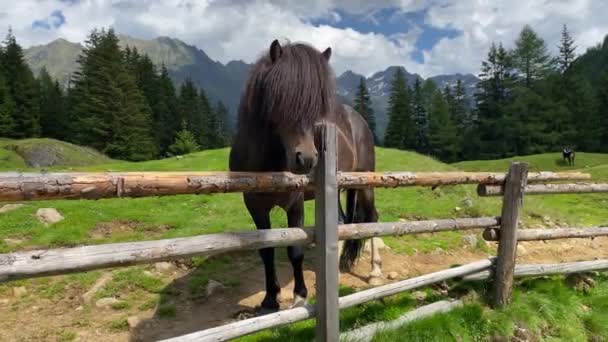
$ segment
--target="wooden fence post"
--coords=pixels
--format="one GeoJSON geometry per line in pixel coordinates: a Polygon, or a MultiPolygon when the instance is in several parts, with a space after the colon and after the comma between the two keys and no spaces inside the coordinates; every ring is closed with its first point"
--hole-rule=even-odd
{"type": "Polygon", "coordinates": [[[493,295],[491,303],[494,308],[504,307],[510,303],[512,291],[514,273],[516,261],[517,243],[517,231],[524,190],[527,182],[528,164],[516,162],[511,165],[508,175],[505,180],[500,232],[495,273],[493,287],[493,295]]]}
{"type": "Polygon", "coordinates": [[[337,165],[337,138],[335,124],[325,124],[322,129],[322,145],[319,154],[319,159],[314,180],[316,189],[315,206],[315,239],[317,264],[316,273],[316,341],[331,342],[337,342],[339,338],[339,298],[338,287],[339,281],[338,258],[338,206],[337,165]]]}

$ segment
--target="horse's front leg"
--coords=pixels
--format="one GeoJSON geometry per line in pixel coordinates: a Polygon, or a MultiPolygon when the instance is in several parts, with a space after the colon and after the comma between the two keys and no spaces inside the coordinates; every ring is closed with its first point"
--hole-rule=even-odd
{"type": "MultiPolygon", "coordinates": [[[[288,246],[287,249],[288,257],[292,265],[294,280],[294,294],[293,292],[294,299],[291,307],[306,305],[308,292],[305,284],[303,272],[304,247],[300,245],[295,246],[288,246]]],[[[303,227],[304,223],[304,201],[303,197],[298,199],[287,209],[288,227],[303,227]]]]}
{"type": "MultiPolygon", "coordinates": [[[[277,297],[280,292],[280,286],[278,282],[274,261],[274,248],[263,248],[258,250],[264,265],[266,292],[265,297],[262,302],[259,314],[263,314],[278,311],[279,307],[279,303],[277,297]]],[[[253,219],[257,229],[271,229],[270,212],[271,206],[261,205],[260,201],[246,195],[245,196],[245,203],[253,219]]]]}

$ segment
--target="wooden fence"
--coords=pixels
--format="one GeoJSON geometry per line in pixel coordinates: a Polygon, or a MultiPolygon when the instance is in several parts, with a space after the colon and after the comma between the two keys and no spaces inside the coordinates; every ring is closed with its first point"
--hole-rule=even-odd
{"type": "Polygon", "coordinates": [[[308,228],[291,228],[203,235],[182,238],[96,245],[0,254],[0,282],[85,271],[99,268],[125,266],[194,256],[209,255],[233,251],[315,243],[316,251],[317,300],[315,306],[298,307],[244,320],[170,339],[165,341],[222,341],[253,333],[261,330],[315,317],[317,321],[316,335],[318,341],[336,341],[341,338],[369,339],[375,332],[414,319],[461,306],[462,301],[441,301],[415,310],[393,322],[374,324],[340,335],[338,310],[453,278],[472,279],[492,279],[492,307],[509,305],[514,277],[559,274],[608,269],[608,259],[563,264],[515,265],[517,241],[589,237],[608,235],[608,227],[580,228],[563,228],[551,230],[518,230],[518,223],[524,194],[580,193],[608,192],[608,184],[580,183],[590,179],[590,175],[581,173],[529,172],[526,164],[513,163],[508,173],[470,172],[427,172],[423,173],[401,172],[336,172],[336,131],[333,125],[324,128],[324,147],[320,152],[320,161],[314,176],[296,175],[288,173],[241,173],[219,172],[194,173],[156,172],[121,173],[0,173],[0,201],[15,201],[57,199],[88,199],[256,191],[295,191],[314,190],[316,194],[316,226],[308,228]],[[338,240],[439,232],[466,229],[484,229],[483,238],[498,242],[498,252],[496,257],[368,289],[343,297],[338,297],[338,240]],[[504,196],[501,217],[466,218],[384,223],[337,224],[337,188],[433,186],[477,183],[479,196],[504,196]],[[549,181],[570,181],[578,183],[541,184],[549,181]]]}

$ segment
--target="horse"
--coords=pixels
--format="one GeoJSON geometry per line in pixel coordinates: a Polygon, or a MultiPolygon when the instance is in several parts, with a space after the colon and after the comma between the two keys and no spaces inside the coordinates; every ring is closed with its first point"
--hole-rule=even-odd
{"type": "Polygon", "coordinates": [[[563,148],[562,153],[564,162],[567,162],[568,165],[574,165],[575,157],[575,153],[572,147],[571,146],[567,146],[563,148]]]}
{"type": "MultiPolygon", "coordinates": [[[[329,62],[332,52],[330,46],[322,52],[305,43],[287,43],[283,46],[275,39],[267,51],[260,56],[251,69],[240,98],[237,125],[229,157],[229,167],[230,171],[253,172],[291,172],[295,174],[311,174],[316,166],[321,142],[320,124],[331,123],[336,125],[338,138],[337,149],[338,171],[375,171],[375,156],[373,135],[364,118],[351,107],[338,103],[335,76],[329,62]]],[[[295,192],[243,192],[243,201],[258,230],[271,229],[270,212],[276,206],[286,211],[288,227],[302,227],[304,222],[304,202],[315,198],[314,191],[295,192]]],[[[343,209],[338,195],[339,221],[347,223],[378,222],[373,189],[347,189],[346,194],[346,213],[343,209]]],[[[261,314],[278,311],[279,307],[277,296],[280,292],[274,264],[274,248],[263,248],[258,250],[264,265],[266,294],[256,313],[261,314]]],[[[287,246],[287,254],[293,269],[294,285],[294,298],[291,307],[306,305],[308,292],[303,275],[304,250],[302,246],[287,246]]],[[[340,269],[350,273],[363,248],[363,240],[346,240],[340,247],[340,269]]],[[[370,283],[382,283],[382,276],[380,255],[372,240],[372,268],[369,279],[370,283]]]]}

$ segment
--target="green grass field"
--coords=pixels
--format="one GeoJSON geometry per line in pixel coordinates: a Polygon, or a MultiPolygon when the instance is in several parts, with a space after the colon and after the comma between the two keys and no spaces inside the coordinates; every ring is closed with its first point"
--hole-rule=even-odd
{"type": "MultiPolygon", "coordinates": [[[[22,208],[0,215],[0,252],[43,246],[63,246],[172,237],[255,229],[239,194],[195,195],[125,199],[26,202],[22,208]],[[36,209],[45,207],[55,208],[63,214],[64,220],[50,227],[42,226],[35,217],[36,209]],[[9,243],[4,239],[18,239],[19,243],[9,243]]],[[[375,340],[382,341],[408,340],[415,341],[461,341],[484,340],[495,334],[508,338],[513,332],[513,325],[524,326],[538,336],[555,336],[546,340],[578,341],[593,337],[608,339],[608,283],[601,276],[599,284],[591,293],[579,293],[566,286],[561,278],[520,282],[513,305],[505,311],[489,311],[478,301],[473,301],[463,309],[410,324],[398,332],[382,334],[375,340]],[[591,306],[590,312],[578,308],[591,306]]],[[[442,186],[434,190],[426,188],[377,189],[376,196],[380,220],[385,222],[407,219],[470,217],[500,214],[500,198],[477,198],[474,186],[442,186]]],[[[49,168],[54,171],[227,171],[228,149],[204,151],[176,158],[135,163],[112,160],[74,148],[62,145],[67,152],[66,162],[49,168]]],[[[530,225],[541,222],[544,215],[555,221],[575,226],[608,225],[608,195],[585,195],[530,196],[525,199],[523,221],[530,225]]],[[[382,171],[506,171],[512,159],[464,162],[448,165],[416,153],[377,148],[377,170],[382,171]]],[[[591,173],[596,180],[608,180],[608,154],[578,153],[576,167],[563,166],[558,153],[514,158],[530,163],[533,170],[554,171],[579,170],[591,173]]],[[[374,321],[394,318],[418,304],[407,294],[389,298],[386,305],[371,303],[343,311],[341,324],[347,328],[374,321]]],[[[437,248],[448,249],[462,245],[461,234],[450,232],[428,236],[390,238],[384,239],[394,253],[430,252],[437,248]]],[[[18,152],[38,143],[49,143],[41,140],[17,141],[0,139],[0,171],[38,171],[28,167],[18,152]]],[[[242,340],[281,341],[311,340],[314,329],[312,320],[283,328],[266,331],[242,340]]],[[[147,302],[133,304],[135,308],[157,302],[161,285],[134,271],[124,275],[130,282],[143,284],[139,290],[148,293],[147,302]]],[[[285,215],[279,209],[273,212],[273,227],[286,226],[285,215]]],[[[70,276],[58,278],[62,286],[71,281],[89,284],[90,278],[70,276]]],[[[314,222],[314,203],[306,203],[306,225],[314,222]]],[[[53,288],[54,281],[44,278],[27,282],[53,288]]],[[[203,272],[195,281],[204,283],[209,275],[203,272]]],[[[126,281],[118,279],[116,287],[123,286],[126,281]]],[[[166,306],[167,316],[175,309],[166,306]]],[[[484,292],[484,288],[473,288],[478,293],[484,292]]],[[[0,287],[0,295],[9,288],[0,287]]],[[[213,267],[211,262],[200,267],[213,267]]]]}

